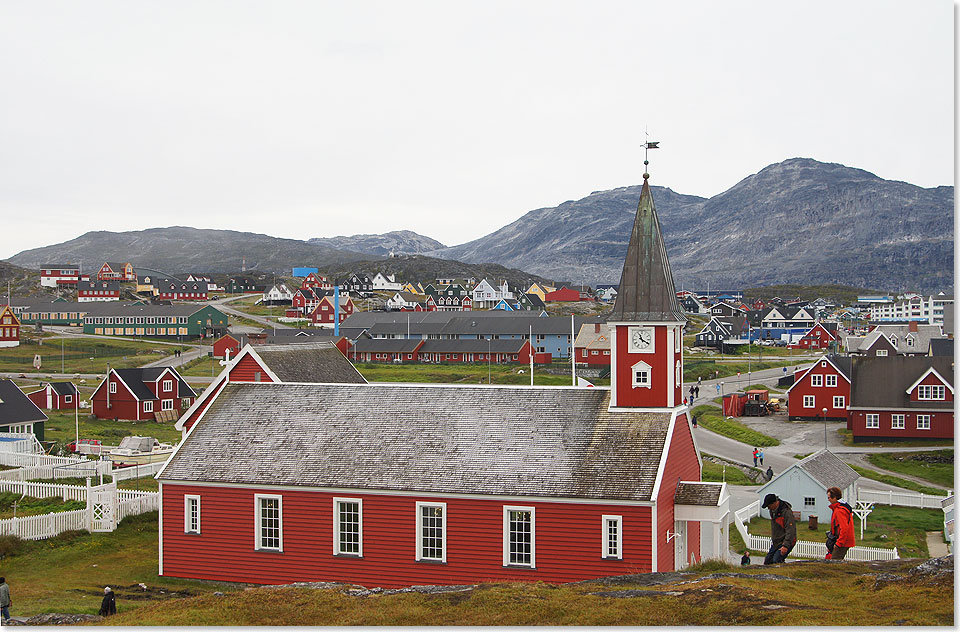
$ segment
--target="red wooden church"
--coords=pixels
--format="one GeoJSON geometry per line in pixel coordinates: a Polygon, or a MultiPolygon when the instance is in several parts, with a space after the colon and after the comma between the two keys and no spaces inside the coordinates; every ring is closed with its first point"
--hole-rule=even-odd
{"type": "Polygon", "coordinates": [[[611,324],[612,388],[358,384],[268,382],[222,383],[210,395],[181,444],[158,475],[161,484],[160,575],[245,582],[339,581],[386,587],[420,584],[457,584],[493,580],[565,582],[628,573],[675,570],[705,558],[726,556],[729,499],[725,484],[700,482],[701,460],[681,392],[683,315],[679,307],[646,174],[611,324]]]}

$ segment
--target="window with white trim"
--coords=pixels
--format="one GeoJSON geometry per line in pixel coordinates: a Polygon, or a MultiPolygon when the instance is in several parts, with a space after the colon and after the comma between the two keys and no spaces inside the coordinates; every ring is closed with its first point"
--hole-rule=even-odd
{"type": "Polygon", "coordinates": [[[153,401],[144,401],[143,404],[143,412],[153,412],[153,401]]]}
{"type": "Polygon", "coordinates": [[[804,506],[805,508],[814,507],[816,506],[816,498],[814,497],[804,497],[804,506]]]}
{"type": "Polygon", "coordinates": [[[603,546],[602,557],[606,559],[622,559],[623,555],[622,544],[622,516],[616,515],[604,515],[602,518],[603,540],[603,546]]]}
{"type": "Polygon", "coordinates": [[[885,349],[880,349],[876,350],[876,356],[879,357],[884,357],[888,355],[888,351],[885,349]]]}
{"type": "Polygon", "coordinates": [[[504,546],[503,561],[503,566],[521,566],[535,568],[535,509],[530,507],[504,506],[503,511],[504,546]]]}
{"type": "Polygon", "coordinates": [[[905,429],[905,414],[891,414],[891,429],[905,429]]]}
{"type": "Polygon", "coordinates": [[[879,414],[867,414],[866,417],[865,428],[879,428],[879,414]]]}
{"type": "Polygon", "coordinates": [[[811,395],[803,395],[803,408],[815,408],[815,396],[811,395]]]}
{"type": "Polygon", "coordinates": [[[917,414],[917,430],[927,430],[931,429],[931,415],[927,414],[925,415],[917,414]]]}
{"type": "Polygon", "coordinates": [[[833,408],[841,409],[845,407],[845,396],[833,396],[833,408]]]}
{"type": "Polygon", "coordinates": [[[112,381],[109,384],[109,393],[113,394],[117,392],[117,387],[116,382],[112,381]]]}
{"type": "Polygon", "coordinates": [[[652,388],[651,370],[651,366],[643,361],[640,361],[631,367],[632,379],[632,384],[634,388],[640,387],[647,388],[652,388]]]}
{"type": "Polygon", "coordinates": [[[200,495],[184,495],[185,506],[184,527],[184,533],[196,534],[200,533],[200,495]]]}
{"type": "Polygon", "coordinates": [[[827,387],[836,387],[838,382],[837,375],[833,374],[825,375],[825,383],[827,387]]]}
{"type": "Polygon", "coordinates": [[[169,392],[173,390],[173,381],[171,380],[164,380],[162,383],[162,388],[163,392],[169,392]]]}
{"type": "Polygon", "coordinates": [[[945,397],[945,387],[942,385],[920,385],[917,387],[918,399],[923,400],[943,400],[945,397]]]}
{"type": "Polygon", "coordinates": [[[69,404],[73,402],[73,396],[69,394],[65,395],[64,396],[64,403],[69,404]]]}
{"type": "Polygon", "coordinates": [[[165,399],[161,401],[161,411],[173,410],[173,399],[165,399]]]}
{"type": "Polygon", "coordinates": [[[812,374],[811,377],[811,386],[816,387],[823,387],[823,374],[812,374]]]}
{"type": "Polygon", "coordinates": [[[282,552],[282,495],[269,495],[255,494],[256,518],[255,550],[261,550],[282,552]]]}
{"type": "Polygon", "coordinates": [[[416,508],[417,522],[418,526],[416,556],[416,561],[446,562],[446,503],[438,503],[416,502],[416,508]]]}
{"type": "Polygon", "coordinates": [[[334,555],[362,557],[362,499],[356,498],[333,498],[334,518],[334,534],[333,549],[334,555]]]}

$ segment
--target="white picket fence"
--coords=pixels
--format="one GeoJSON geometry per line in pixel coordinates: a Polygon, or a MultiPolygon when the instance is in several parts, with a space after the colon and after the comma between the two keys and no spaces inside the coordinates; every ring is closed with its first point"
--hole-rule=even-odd
{"type": "Polygon", "coordinates": [[[87,496],[86,487],[79,485],[64,485],[52,483],[0,480],[0,492],[9,492],[29,496],[35,498],[44,498],[59,497],[64,501],[70,500],[85,501],[87,496]]]}
{"type": "MultiPolygon", "coordinates": [[[[845,559],[851,561],[872,561],[900,559],[897,548],[889,549],[873,547],[854,546],[848,550],[845,559]]],[[[791,551],[789,556],[809,558],[822,559],[827,555],[826,545],[821,542],[814,542],[799,540],[791,551]]],[[[771,537],[765,536],[749,535],[745,541],[751,550],[768,551],[772,544],[771,537]]]]}
{"type": "Polygon", "coordinates": [[[66,531],[88,529],[87,522],[88,509],[83,509],[33,516],[12,518],[0,521],[0,535],[12,535],[23,539],[34,540],[50,538],[66,531]]]}
{"type": "Polygon", "coordinates": [[[858,489],[857,501],[871,502],[888,505],[921,508],[942,509],[942,502],[952,494],[952,490],[946,495],[942,496],[910,492],[869,490],[858,489]]]}
{"type": "Polygon", "coordinates": [[[0,451],[0,465],[18,467],[41,466],[58,466],[75,464],[87,460],[74,457],[63,457],[51,456],[40,454],[5,452],[0,451]]]}
{"type": "Polygon", "coordinates": [[[125,480],[150,476],[160,471],[167,461],[152,463],[141,465],[136,465],[128,466],[123,468],[113,469],[111,473],[114,481],[125,480]]]}
{"type": "Polygon", "coordinates": [[[159,510],[160,504],[160,496],[159,492],[138,492],[143,495],[124,498],[123,492],[129,490],[121,490],[120,495],[120,501],[118,504],[118,522],[131,515],[136,515],[159,510]]]}

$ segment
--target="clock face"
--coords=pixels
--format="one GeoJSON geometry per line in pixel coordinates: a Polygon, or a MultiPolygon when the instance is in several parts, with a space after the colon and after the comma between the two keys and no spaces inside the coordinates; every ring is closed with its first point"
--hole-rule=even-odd
{"type": "Polygon", "coordinates": [[[634,327],[630,329],[629,336],[630,346],[632,351],[649,351],[653,349],[653,328],[634,327]]]}

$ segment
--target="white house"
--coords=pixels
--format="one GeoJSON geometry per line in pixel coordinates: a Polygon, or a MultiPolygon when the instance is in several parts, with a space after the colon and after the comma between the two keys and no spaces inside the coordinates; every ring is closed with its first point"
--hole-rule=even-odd
{"type": "Polygon", "coordinates": [[[509,289],[507,282],[504,280],[496,287],[483,278],[475,287],[472,292],[473,305],[474,309],[489,309],[493,307],[502,300],[513,301],[515,295],[509,289]]]}
{"type": "Polygon", "coordinates": [[[386,275],[378,272],[373,278],[371,284],[372,290],[387,291],[398,291],[402,289],[403,284],[396,282],[394,274],[386,275]]]}
{"type": "Polygon", "coordinates": [[[826,449],[822,449],[807,457],[793,464],[777,476],[756,490],[758,497],[762,498],[769,493],[773,493],[790,504],[794,512],[799,512],[801,520],[808,520],[811,515],[816,515],[819,523],[829,523],[832,514],[826,495],[826,490],[830,487],[838,487],[842,492],[843,499],[854,506],[857,495],[857,483],[860,475],[833,453],[826,449]]]}
{"type": "Polygon", "coordinates": [[[294,293],[283,283],[274,285],[264,293],[262,299],[264,303],[269,303],[273,304],[282,303],[288,303],[292,302],[294,293]]]}

